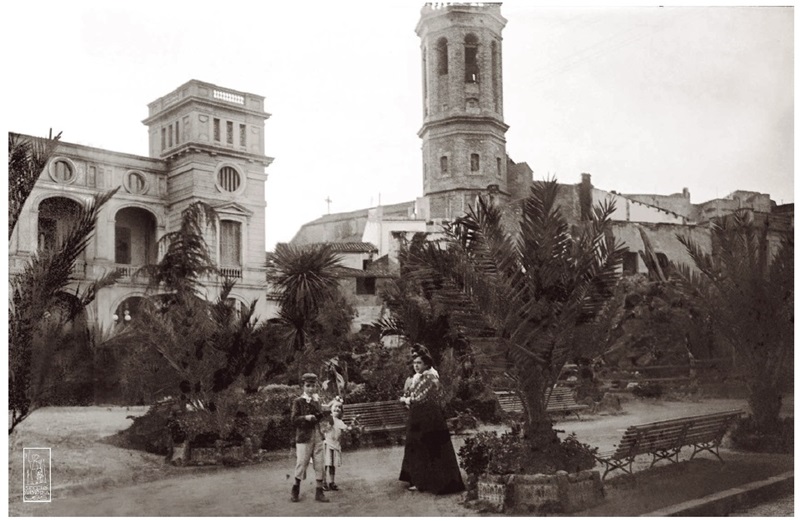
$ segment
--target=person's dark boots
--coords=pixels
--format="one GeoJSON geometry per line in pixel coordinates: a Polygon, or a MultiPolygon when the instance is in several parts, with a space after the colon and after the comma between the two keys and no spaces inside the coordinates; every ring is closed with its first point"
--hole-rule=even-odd
{"type": "Polygon", "coordinates": [[[325,497],[322,487],[317,487],[316,490],[315,500],[319,502],[321,502],[325,503],[329,502],[329,499],[325,497]]]}
{"type": "Polygon", "coordinates": [[[291,501],[293,502],[297,502],[299,501],[299,497],[300,485],[295,483],[292,487],[291,492],[291,501]]]}

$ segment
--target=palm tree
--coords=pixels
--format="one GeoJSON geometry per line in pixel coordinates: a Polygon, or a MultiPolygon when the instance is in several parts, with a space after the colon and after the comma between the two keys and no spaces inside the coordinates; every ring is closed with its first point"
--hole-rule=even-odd
{"type": "Polygon", "coordinates": [[[678,270],[683,290],[711,316],[717,333],[723,336],[732,346],[746,372],[750,405],[757,428],[767,430],[778,421],[782,400],[782,389],[793,361],[793,272],[794,266],[793,239],[790,233],[785,233],[775,254],[771,254],[766,226],[757,226],[750,213],[745,210],[724,217],[711,224],[713,253],[707,254],[689,237],[677,236],[696,264],[696,271],[682,264],[678,270]]]}
{"type": "Polygon", "coordinates": [[[188,206],[182,213],[181,225],[178,229],[163,236],[160,241],[167,250],[159,263],[142,267],[140,272],[149,276],[150,291],[155,292],[141,311],[142,317],[120,337],[120,341],[134,342],[139,346],[159,355],[178,378],[171,384],[187,399],[200,406],[213,401],[213,396],[230,387],[242,374],[246,376],[253,372],[261,354],[262,346],[260,335],[265,325],[258,326],[253,318],[257,301],[252,302],[249,308],[237,313],[228,298],[235,284],[233,279],[224,279],[218,297],[211,303],[202,296],[203,278],[220,273],[211,257],[204,236],[204,229],[218,218],[214,208],[200,200],[188,206]]]}
{"type": "Polygon", "coordinates": [[[313,323],[324,303],[332,298],[337,294],[339,282],[335,275],[336,268],[341,267],[339,256],[327,245],[298,246],[282,243],[277,245],[268,265],[267,279],[277,291],[280,307],[278,322],[286,328],[287,343],[294,352],[303,351],[306,347],[309,328],[313,323]]]}
{"type": "Polygon", "coordinates": [[[183,210],[180,227],[175,231],[165,234],[159,241],[166,249],[166,253],[157,264],[144,266],[139,271],[149,277],[150,290],[162,289],[181,299],[197,295],[202,277],[219,273],[209,252],[209,248],[204,238],[204,229],[217,219],[217,214],[213,207],[202,201],[196,201],[183,210]]]}
{"type": "Polygon", "coordinates": [[[8,138],[9,205],[9,239],[13,232],[22,209],[36,182],[55,151],[61,136],[61,133],[52,138],[52,130],[49,138],[33,138],[10,132],[8,138]]]}
{"type": "MultiPolygon", "coordinates": [[[[38,405],[36,388],[32,384],[31,368],[34,357],[49,356],[45,353],[33,353],[32,343],[37,330],[45,324],[53,309],[58,306],[60,296],[74,279],[73,272],[76,261],[87,246],[94,233],[100,208],[116,193],[115,189],[97,196],[80,208],[76,222],[61,244],[56,248],[35,253],[22,272],[12,277],[10,285],[9,314],[9,378],[10,434],[38,405]]],[[[113,271],[83,289],[75,289],[76,304],[67,314],[59,315],[63,321],[70,322],[88,305],[93,301],[100,289],[115,283],[119,276],[113,271]]],[[[17,177],[17,172],[12,168],[10,153],[9,178],[17,177]]],[[[59,339],[50,339],[54,346],[59,339]]]]}
{"type": "Polygon", "coordinates": [[[484,366],[499,365],[514,379],[523,405],[526,437],[533,448],[544,449],[558,440],[546,411],[546,398],[564,365],[577,350],[575,338],[578,329],[596,318],[612,295],[620,274],[619,269],[625,249],[616,243],[610,231],[613,202],[596,206],[589,220],[578,225],[571,231],[557,204],[558,185],[555,180],[535,183],[522,205],[519,219],[510,230],[504,225],[502,211],[491,200],[479,197],[474,207],[445,230],[446,239],[443,244],[431,243],[411,261],[414,265],[411,274],[422,281],[423,286],[451,305],[451,321],[465,331],[474,332],[489,327],[495,331],[498,348],[496,352],[476,353],[476,361],[484,366]]]}

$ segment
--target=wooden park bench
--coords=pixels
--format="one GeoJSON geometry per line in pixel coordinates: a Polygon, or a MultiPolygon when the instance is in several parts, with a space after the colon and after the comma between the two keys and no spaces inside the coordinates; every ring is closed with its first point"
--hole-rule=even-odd
{"type": "Polygon", "coordinates": [[[615,450],[597,454],[593,457],[606,467],[603,478],[610,472],[618,468],[629,474],[633,473],[632,465],[637,455],[652,454],[653,460],[650,466],[663,459],[677,463],[681,449],[690,446],[694,447],[690,460],[698,453],[704,451],[710,452],[723,462],[718,449],[723,437],[734,421],[743,413],[739,410],[673,419],[628,427],[615,450]]]}
{"type": "MultiPolygon", "coordinates": [[[[557,414],[575,414],[580,419],[579,412],[590,407],[586,405],[577,403],[574,398],[572,389],[568,387],[554,387],[551,391],[547,401],[547,412],[552,415],[557,414]]],[[[503,411],[511,413],[521,413],[523,409],[521,401],[514,391],[494,391],[503,411]]]]}
{"type": "Polygon", "coordinates": [[[357,417],[363,433],[368,435],[381,433],[392,434],[405,432],[408,413],[408,407],[399,401],[387,401],[363,403],[343,404],[343,421],[348,424],[357,417]]]}

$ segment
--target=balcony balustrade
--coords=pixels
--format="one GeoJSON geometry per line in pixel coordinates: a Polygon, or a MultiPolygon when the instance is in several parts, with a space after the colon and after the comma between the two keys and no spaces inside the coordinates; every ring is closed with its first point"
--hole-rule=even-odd
{"type": "Polygon", "coordinates": [[[219,270],[221,275],[228,278],[238,279],[242,279],[242,271],[241,267],[220,267],[219,270]]]}

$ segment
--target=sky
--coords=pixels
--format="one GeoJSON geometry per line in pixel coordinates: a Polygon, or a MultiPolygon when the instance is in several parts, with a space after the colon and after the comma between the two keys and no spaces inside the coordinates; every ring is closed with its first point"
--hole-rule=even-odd
{"type": "MultiPolygon", "coordinates": [[[[326,214],[412,200],[422,195],[421,140],[416,136],[422,122],[420,41],[414,31],[423,2],[360,2],[151,1],[126,2],[45,0],[38,2],[9,2],[2,8],[5,68],[3,121],[9,131],[38,135],[62,131],[64,141],[147,156],[146,105],[192,79],[265,96],[265,110],[272,115],[265,123],[265,153],[276,160],[266,169],[266,248],[291,240],[302,224],[326,214]]],[[[527,162],[537,179],[554,176],[562,182],[578,183],[582,172],[591,173],[595,187],[627,193],[675,193],[689,187],[693,203],[721,197],[739,189],[769,193],[778,204],[794,201],[794,11],[785,7],[547,7],[515,0],[503,3],[502,13],[509,21],[503,33],[504,111],[508,153],[515,162],[527,162]]]]}

